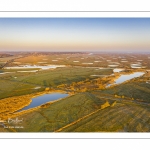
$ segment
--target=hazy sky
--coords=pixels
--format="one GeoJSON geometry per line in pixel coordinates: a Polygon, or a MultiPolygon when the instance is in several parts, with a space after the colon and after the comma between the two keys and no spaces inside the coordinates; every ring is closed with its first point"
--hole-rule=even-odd
{"type": "Polygon", "coordinates": [[[150,18],[0,18],[0,51],[17,51],[36,50],[65,51],[107,51],[105,50],[114,51],[128,51],[126,50],[133,51],[150,51],[150,18]]]}

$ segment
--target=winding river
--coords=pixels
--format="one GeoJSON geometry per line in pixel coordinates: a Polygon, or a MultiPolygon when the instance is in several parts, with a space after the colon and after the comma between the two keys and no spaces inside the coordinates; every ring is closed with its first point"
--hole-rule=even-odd
{"type": "Polygon", "coordinates": [[[107,87],[110,87],[112,85],[120,84],[128,80],[130,80],[134,78],[139,77],[145,74],[144,72],[135,72],[131,74],[121,75],[120,76],[120,77],[115,80],[114,83],[107,85],[107,87]]]}

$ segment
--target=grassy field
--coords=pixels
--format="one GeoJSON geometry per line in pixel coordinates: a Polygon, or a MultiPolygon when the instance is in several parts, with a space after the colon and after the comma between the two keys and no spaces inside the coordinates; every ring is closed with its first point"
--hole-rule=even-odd
{"type": "MultiPolygon", "coordinates": [[[[32,112],[28,113],[18,116],[21,120],[23,117],[23,121],[21,125],[25,128],[17,129],[7,129],[7,131],[14,132],[55,132],[60,130],[58,129],[64,128],[59,132],[149,132],[150,130],[150,106],[136,104],[131,101],[116,101],[114,106],[113,104],[114,102],[113,100],[109,100],[110,106],[109,106],[101,110],[101,105],[103,105],[107,100],[99,98],[92,94],[85,92],[87,93],[82,93],[74,95],[54,103],[47,105],[43,108],[38,109],[32,112]]],[[[13,125],[12,123],[8,125],[13,125]]],[[[0,131],[2,131],[1,127],[0,131]]]]}
{"type": "Polygon", "coordinates": [[[43,90],[44,90],[44,88],[38,89],[35,90],[34,87],[35,89],[35,85],[33,84],[22,82],[17,81],[13,80],[15,79],[11,80],[0,78],[0,99],[2,99],[8,97],[23,95],[36,92],[43,90]]]}
{"type": "Polygon", "coordinates": [[[11,73],[0,75],[0,99],[7,97],[21,95],[37,92],[42,91],[47,87],[54,88],[61,84],[71,84],[72,82],[76,82],[81,81],[87,79],[94,79],[95,77],[90,76],[93,74],[107,75],[112,73],[112,69],[103,69],[95,70],[95,68],[86,68],[70,67],[66,67],[64,68],[59,68],[52,70],[39,71],[35,73],[29,72],[23,73],[19,73],[17,72],[13,73],[15,70],[11,73]],[[37,87],[42,87],[38,89],[33,89],[37,87]]]}
{"type": "Polygon", "coordinates": [[[90,75],[94,73],[105,74],[105,73],[108,74],[112,73],[112,70],[96,70],[92,68],[74,68],[68,67],[70,68],[59,68],[55,70],[51,71],[45,71],[37,73],[38,74],[31,75],[27,77],[21,77],[17,80],[20,80],[31,83],[35,83],[46,86],[50,86],[54,87],[60,84],[71,84],[69,83],[85,80],[87,78],[91,78],[90,75]]]}
{"type": "MultiPolygon", "coordinates": [[[[28,64],[33,65],[48,65],[52,64],[59,65],[67,65],[66,67],[46,70],[35,69],[0,69],[0,119],[3,119],[14,116],[24,120],[20,125],[24,128],[4,128],[0,123],[0,132],[150,132],[150,86],[149,81],[150,77],[148,71],[143,69],[146,73],[144,77],[137,78],[125,83],[109,88],[104,88],[109,82],[113,82],[114,78],[120,73],[114,73],[114,77],[112,76],[107,77],[105,76],[113,74],[113,68],[104,69],[96,68],[94,67],[108,67],[108,65],[117,63],[119,67],[126,68],[125,72],[133,72],[137,69],[131,69],[130,64],[135,63],[138,59],[142,59],[139,61],[148,68],[149,64],[149,58],[146,56],[142,56],[138,55],[133,57],[128,55],[120,56],[120,54],[116,55],[99,55],[79,54],[53,54],[49,55],[33,54],[17,59],[16,59],[7,66],[15,66],[28,64]],[[37,92],[45,93],[47,88],[50,91],[62,90],[68,92],[73,95],[55,102],[44,104],[35,109],[15,114],[14,113],[20,108],[22,108],[30,103],[32,96],[36,96],[37,92]],[[17,72],[22,71],[28,71],[39,70],[36,72],[17,72]]],[[[14,126],[14,123],[8,123],[9,126],[14,126]]],[[[10,60],[12,58],[6,58],[6,61],[10,60]]]]}
{"type": "Polygon", "coordinates": [[[59,101],[47,106],[47,108],[42,108],[26,114],[19,116],[19,118],[23,118],[23,124],[20,124],[25,127],[22,129],[16,129],[16,131],[27,132],[44,132],[48,131],[52,132],[86,115],[100,108],[101,104],[105,103],[105,100],[101,100],[93,95],[89,93],[84,93],[80,94],[74,95],[59,101]]]}
{"type": "Polygon", "coordinates": [[[133,100],[136,100],[150,103],[150,84],[148,84],[145,82],[130,82],[128,83],[122,84],[108,89],[101,91],[101,93],[115,95],[122,96],[130,98],[133,98],[133,100]]]}
{"type": "Polygon", "coordinates": [[[79,122],[78,123],[63,130],[61,131],[64,132],[149,132],[150,130],[150,125],[149,127],[150,122],[150,118],[149,120],[150,114],[150,107],[146,107],[135,104],[129,103],[131,102],[125,103],[120,103],[118,101],[114,107],[109,107],[102,110],[101,110],[95,114],[79,122]]]}
{"type": "Polygon", "coordinates": [[[0,118],[3,119],[7,119],[12,116],[13,113],[18,110],[24,107],[29,105],[30,104],[32,100],[31,100],[29,95],[27,95],[23,96],[19,97],[19,96],[11,98],[6,98],[0,101],[0,118]]]}

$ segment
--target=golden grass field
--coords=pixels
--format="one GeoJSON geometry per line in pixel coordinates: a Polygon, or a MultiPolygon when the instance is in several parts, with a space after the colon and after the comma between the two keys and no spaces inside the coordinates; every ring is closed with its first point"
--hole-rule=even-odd
{"type": "MultiPolygon", "coordinates": [[[[120,56],[119,54],[115,55],[104,54],[102,55],[92,55],[76,53],[74,54],[44,54],[34,53],[24,57],[19,55],[6,58],[0,58],[0,61],[8,61],[12,59],[15,60],[7,64],[7,66],[31,65],[66,65],[66,67],[53,69],[43,70],[36,68],[38,72],[29,72],[36,69],[27,68],[23,69],[25,72],[18,72],[18,69],[0,69],[0,119],[6,121],[10,118],[14,119],[16,118],[23,118],[22,124],[23,128],[5,128],[0,124],[0,132],[150,132],[150,87],[149,58],[144,55],[134,55],[137,57],[131,57],[127,55],[120,56]],[[17,111],[29,105],[34,97],[47,93],[59,92],[69,93],[68,97],[41,105],[37,107],[19,112],[17,111]],[[128,74],[139,71],[146,72],[144,76],[130,80],[116,86],[112,86],[106,89],[106,85],[113,83],[121,74],[128,74]],[[136,63],[136,61],[141,59],[143,60],[142,65],[148,68],[140,68],[134,69],[130,67],[130,64],[136,63]],[[118,68],[123,68],[124,71],[116,73],[112,72],[114,68],[108,67],[111,64],[115,64],[118,63],[118,68]],[[126,58],[127,62],[123,62],[126,58]]],[[[9,124],[7,122],[7,126],[15,126],[13,123],[9,124]]]]}

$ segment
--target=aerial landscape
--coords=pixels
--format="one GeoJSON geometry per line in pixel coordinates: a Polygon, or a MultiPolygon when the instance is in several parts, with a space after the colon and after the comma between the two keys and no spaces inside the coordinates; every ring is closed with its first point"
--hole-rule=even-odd
{"type": "Polygon", "coordinates": [[[0,18],[0,111],[0,132],[85,132],[150,132],[150,18],[0,18]]]}

